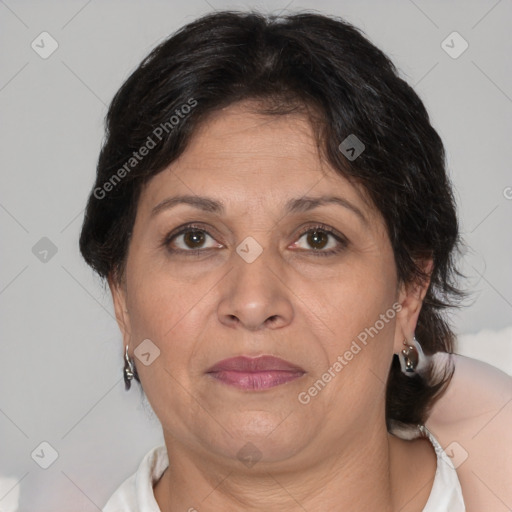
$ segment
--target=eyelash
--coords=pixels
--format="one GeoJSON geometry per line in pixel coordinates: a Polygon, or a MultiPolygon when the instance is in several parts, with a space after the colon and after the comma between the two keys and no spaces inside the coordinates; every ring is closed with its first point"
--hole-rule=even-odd
{"type": "MultiPolygon", "coordinates": [[[[338,242],[339,246],[336,248],[325,251],[321,249],[311,249],[311,252],[316,256],[324,257],[337,254],[344,250],[349,244],[347,239],[332,229],[322,224],[318,224],[314,226],[309,226],[300,232],[298,240],[304,235],[316,231],[322,231],[333,237],[338,242]]],[[[188,224],[181,227],[178,232],[172,232],[164,236],[161,242],[161,246],[165,247],[170,253],[187,253],[187,255],[198,256],[211,248],[203,249],[192,249],[188,250],[180,249],[171,249],[169,246],[172,241],[179,236],[187,233],[191,231],[199,231],[213,238],[208,231],[202,228],[201,225],[193,224],[188,224]]]]}

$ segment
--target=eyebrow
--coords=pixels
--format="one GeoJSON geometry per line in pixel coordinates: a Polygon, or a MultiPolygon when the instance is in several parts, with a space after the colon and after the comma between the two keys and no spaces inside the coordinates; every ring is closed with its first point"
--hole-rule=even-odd
{"type": "MultiPolygon", "coordinates": [[[[351,211],[355,214],[362,220],[364,224],[368,225],[368,221],[362,211],[346,199],[334,196],[325,196],[315,197],[306,196],[289,200],[285,205],[285,213],[289,214],[306,212],[326,204],[335,204],[343,207],[351,211]]],[[[152,217],[165,210],[169,210],[180,204],[186,204],[203,211],[220,215],[225,215],[225,208],[223,203],[215,199],[203,196],[191,195],[180,195],[164,199],[153,208],[150,215],[152,217]]]]}

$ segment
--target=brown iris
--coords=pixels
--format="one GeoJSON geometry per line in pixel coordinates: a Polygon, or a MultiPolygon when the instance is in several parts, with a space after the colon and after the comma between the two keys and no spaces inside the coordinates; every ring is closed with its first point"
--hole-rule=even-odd
{"type": "Polygon", "coordinates": [[[325,232],[321,231],[312,231],[307,234],[307,241],[310,245],[316,249],[322,249],[326,245],[328,240],[328,236],[325,232]],[[321,247],[317,247],[318,244],[321,247]]]}
{"type": "Polygon", "coordinates": [[[204,241],[205,235],[202,231],[198,230],[191,230],[183,234],[183,238],[186,245],[193,249],[201,245],[204,241]],[[188,240],[192,243],[189,245],[188,240]]]}

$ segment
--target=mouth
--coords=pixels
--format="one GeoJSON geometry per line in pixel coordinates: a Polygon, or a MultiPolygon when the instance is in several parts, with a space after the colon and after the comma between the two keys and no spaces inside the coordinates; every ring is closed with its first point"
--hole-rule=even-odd
{"type": "Polygon", "coordinates": [[[292,381],[301,377],[306,373],[301,367],[272,356],[262,356],[254,358],[243,356],[226,359],[215,364],[214,366],[207,370],[206,374],[223,383],[244,390],[249,390],[254,391],[265,390],[292,381]]]}

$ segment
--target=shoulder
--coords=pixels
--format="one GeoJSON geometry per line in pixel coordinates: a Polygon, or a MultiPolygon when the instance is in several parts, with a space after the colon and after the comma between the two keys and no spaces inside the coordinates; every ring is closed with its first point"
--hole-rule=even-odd
{"type": "Polygon", "coordinates": [[[453,460],[462,488],[468,512],[480,510],[508,511],[506,504],[512,503],[512,436],[512,377],[500,370],[486,363],[467,357],[455,354],[452,356],[455,368],[452,380],[445,392],[434,405],[426,425],[453,460]]]}
{"type": "Polygon", "coordinates": [[[432,424],[441,425],[446,423],[465,422],[487,413],[496,412],[503,407],[503,416],[498,417],[498,422],[506,418],[511,419],[512,409],[512,377],[499,369],[493,366],[478,360],[453,353],[452,358],[455,367],[452,379],[446,391],[440,399],[435,403],[428,421],[432,424]]]}

